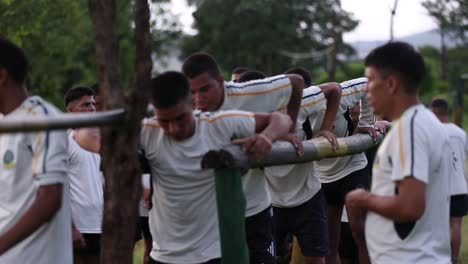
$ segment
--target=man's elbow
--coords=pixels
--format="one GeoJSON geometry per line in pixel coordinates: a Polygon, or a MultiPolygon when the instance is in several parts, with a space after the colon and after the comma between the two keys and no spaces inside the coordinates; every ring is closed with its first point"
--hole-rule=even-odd
{"type": "Polygon", "coordinates": [[[298,95],[302,96],[302,92],[305,87],[304,79],[300,75],[296,74],[288,74],[288,77],[290,80],[292,88],[292,94],[294,95],[298,95]]]}
{"type": "Polygon", "coordinates": [[[412,206],[409,204],[401,209],[400,214],[399,220],[402,221],[408,222],[412,221],[416,221],[420,219],[421,218],[425,211],[425,205],[423,202],[422,204],[418,203],[419,204],[412,205],[412,206]]]}

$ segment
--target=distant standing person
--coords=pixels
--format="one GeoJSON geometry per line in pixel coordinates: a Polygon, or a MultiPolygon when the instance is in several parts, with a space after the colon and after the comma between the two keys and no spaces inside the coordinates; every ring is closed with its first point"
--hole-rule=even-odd
{"type": "Polygon", "coordinates": [[[452,173],[446,177],[450,177],[450,233],[451,245],[452,263],[458,263],[458,257],[461,244],[461,235],[462,217],[468,214],[468,191],[466,177],[466,170],[465,165],[467,146],[466,134],[465,131],[454,124],[449,122],[449,109],[447,101],[443,99],[434,99],[431,104],[431,110],[439,119],[444,125],[450,139],[452,160],[452,173]]]}
{"type": "MultiPolygon", "coordinates": [[[[69,145],[68,149],[69,165],[70,197],[72,216],[72,231],[74,247],[74,262],[79,264],[84,263],[88,264],[99,263],[100,259],[100,254],[101,226],[102,222],[104,201],[103,194],[103,182],[100,170],[100,157],[98,153],[98,147],[93,151],[89,151],[85,146],[93,145],[98,146],[99,142],[100,137],[89,133],[90,129],[70,129],[68,133],[69,137],[69,145]]],[[[69,88],[64,98],[67,112],[71,113],[96,112],[95,108],[94,91],[86,86],[69,88]]]]}
{"type": "Polygon", "coordinates": [[[354,208],[353,212],[361,214],[367,213],[365,228],[366,241],[371,263],[450,263],[449,224],[449,180],[447,176],[451,170],[451,162],[449,140],[443,126],[430,110],[420,103],[418,93],[425,71],[423,57],[411,45],[401,42],[391,42],[374,49],[365,59],[365,71],[368,81],[366,88],[371,106],[375,114],[389,118],[394,124],[379,148],[374,162],[371,192],[361,189],[350,192],[346,198],[346,208],[354,208]]]}
{"type": "MultiPolygon", "coordinates": [[[[0,264],[25,263],[45,264],[56,263],[72,263],[72,253],[70,221],[70,211],[68,193],[67,170],[67,136],[65,131],[50,131],[24,132],[5,134],[0,134],[0,153],[2,161],[0,167],[0,264]]],[[[15,121],[40,117],[56,117],[60,111],[36,95],[29,97],[25,86],[25,81],[29,65],[23,50],[5,38],[0,37],[0,112],[3,116],[2,121],[15,121]]]]}

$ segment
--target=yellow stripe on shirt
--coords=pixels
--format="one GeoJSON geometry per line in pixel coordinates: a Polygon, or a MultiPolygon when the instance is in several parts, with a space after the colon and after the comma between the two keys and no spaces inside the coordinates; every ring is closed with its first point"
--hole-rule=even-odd
{"type": "Polygon", "coordinates": [[[342,94],[342,98],[344,96],[347,96],[362,92],[365,90],[363,89],[359,90],[353,92],[347,93],[342,94]]]}
{"type": "Polygon", "coordinates": [[[399,120],[398,123],[398,137],[400,153],[400,160],[402,167],[402,172],[406,171],[405,170],[405,164],[404,153],[403,144],[402,127],[401,120],[399,120]]]}
{"type": "Polygon", "coordinates": [[[326,99],[327,98],[323,98],[313,101],[311,101],[311,102],[301,105],[301,107],[305,107],[316,104],[326,99]]]}
{"type": "Polygon", "coordinates": [[[235,116],[242,117],[253,117],[255,116],[251,113],[241,114],[243,113],[225,113],[227,114],[222,114],[218,115],[213,118],[200,118],[200,120],[206,122],[211,123],[218,119],[222,118],[235,116]]]}
{"type": "Polygon", "coordinates": [[[262,91],[254,92],[236,93],[227,93],[227,96],[246,96],[257,95],[264,94],[279,90],[289,87],[291,87],[291,84],[289,83],[282,85],[271,89],[262,91]]]}
{"type": "Polygon", "coordinates": [[[37,134],[35,150],[33,155],[32,166],[32,172],[34,178],[36,176],[38,172],[37,168],[38,158],[39,160],[40,146],[42,141],[41,136],[41,132],[37,133],[37,134]]]}

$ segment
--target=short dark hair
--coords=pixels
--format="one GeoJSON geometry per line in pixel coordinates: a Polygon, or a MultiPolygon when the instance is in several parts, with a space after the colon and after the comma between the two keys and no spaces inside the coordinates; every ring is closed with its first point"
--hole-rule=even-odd
{"type": "Polygon", "coordinates": [[[152,95],[154,107],[157,108],[166,109],[174,106],[182,100],[186,98],[190,95],[189,83],[185,75],[179,72],[173,71],[168,71],[163,73],[152,79],[152,95]]]}
{"type": "Polygon", "coordinates": [[[365,65],[366,67],[370,66],[383,71],[387,74],[397,74],[405,87],[406,93],[411,94],[417,93],[425,74],[425,65],[422,57],[410,44],[403,42],[390,42],[378,47],[369,53],[365,59],[365,65]]]}
{"type": "Polygon", "coordinates": [[[246,72],[250,70],[246,67],[237,67],[232,70],[232,74],[241,74],[246,72]]]}
{"type": "Polygon", "coordinates": [[[95,83],[89,87],[94,91],[94,95],[97,96],[101,95],[100,94],[100,88],[99,83],[95,83]]]}
{"type": "Polygon", "coordinates": [[[263,79],[267,77],[266,76],[263,72],[252,70],[244,72],[240,76],[238,82],[245,82],[253,80],[263,79]]]}
{"type": "Polygon", "coordinates": [[[312,84],[312,80],[310,72],[305,68],[301,66],[296,66],[289,69],[284,73],[287,74],[297,74],[301,76],[304,80],[305,87],[310,87],[312,84]]]}
{"type": "Polygon", "coordinates": [[[216,77],[220,76],[220,71],[217,63],[215,59],[209,54],[202,52],[198,52],[191,55],[185,59],[182,66],[182,70],[185,75],[189,78],[193,78],[207,71],[211,76],[216,77]]]}
{"type": "Polygon", "coordinates": [[[442,98],[437,98],[433,99],[430,106],[431,106],[436,114],[441,115],[448,115],[449,113],[449,106],[447,100],[446,100],[442,98]]]}
{"type": "Polygon", "coordinates": [[[94,91],[90,88],[86,86],[77,86],[69,89],[66,93],[64,97],[65,105],[65,107],[68,107],[69,104],[74,101],[80,99],[85,96],[93,96],[95,95],[94,91]]]}
{"type": "Polygon", "coordinates": [[[0,36],[0,66],[6,69],[11,78],[20,84],[24,83],[29,67],[29,63],[25,54],[23,50],[12,42],[5,38],[0,36]]]}

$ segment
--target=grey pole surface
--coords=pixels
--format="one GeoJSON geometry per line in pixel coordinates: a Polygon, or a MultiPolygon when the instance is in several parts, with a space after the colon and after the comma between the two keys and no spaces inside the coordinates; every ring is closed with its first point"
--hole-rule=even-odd
{"type": "Polygon", "coordinates": [[[324,138],[317,138],[303,142],[304,148],[304,156],[298,157],[295,150],[289,142],[278,142],[274,143],[272,149],[265,159],[259,162],[254,161],[249,159],[247,155],[243,152],[239,146],[233,145],[229,145],[220,150],[213,150],[206,153],[202,160],[202,168],[212,168],[216,169],[223,168],[239,168],[243,169],[299,163],[307,162],[322,159],[348,155],[363,152],[382,142],[384,135],[378,132],[378,143],[374,142],[369,134],[359,134],[348,137],[338,138],[339,150],[333,151],[330,143],[324,138]]]}
{"type": "Polygon", "coordinates": [[[40,116],[25,118],[18,120],[14,120],[6,118],[0,119],[0,133],[27,132],[45,130],[52,130],[82,127],[91,127],[115,124],[121,121],[124,114],[124,109],[116,109],[114,110],[92,113],[64,113],[53,117],[47,116],[40,116]]]}

